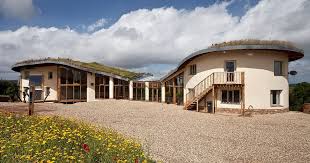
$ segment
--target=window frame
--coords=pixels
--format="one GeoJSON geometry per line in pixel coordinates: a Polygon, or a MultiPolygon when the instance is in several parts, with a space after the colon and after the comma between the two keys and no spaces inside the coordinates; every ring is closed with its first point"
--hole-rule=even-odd
{"type": "Polygon", "coordinates": [[[240,104],[241,100],[241,96],[240,93],[241,91],[237,89],[233,90],[222,90],[221,93],[221,103],[224,104],[240,104]],[[237,92],[238,91],[238,100],[239,101],[235,102],[235,92],[237,92]],[[226,92],[226,100],[223,100],[223,96],[225,93],[223,92],[226,92]]]}
{"type": "Polygon", "coordinates": [[[284,76],[283,69],[283,61],[276,60],[275,62],[274,60],[274,76],[284,76]],[[278,75],[278,72],[276,70],[276,63],[280,63],[280,67],[279,69],[280,71],[278,75]]]}
{"type": "Polygon", "coordinates": [[[271,107],[277,107],[282,106],[281,103],[281,94],[282,90],[270,90],[270,103],[271,107]],[[274,99],[273,100],[274,95],[273,97],[273,92],[276,92],[276,104],[273,103],[274,99]]]}
{"type": "Polygon", "coordinates": [[[197,73],[197,65],[196,64],[192,64],[191,66],[190,64],[190,70],[189,68],[190,72],[189,70],[189,75],[196,75],[197,73]]]}
{"type": "Polygon", "coordinates": [[[48,72],[48,80],[54,79],[53,78],[53,72],[48,72]]]}

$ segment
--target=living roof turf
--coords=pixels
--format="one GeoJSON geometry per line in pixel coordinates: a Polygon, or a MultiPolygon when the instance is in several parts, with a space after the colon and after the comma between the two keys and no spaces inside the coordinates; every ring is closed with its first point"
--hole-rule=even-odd
{"type": "Polygon", "coordinates": [[[209,47],[212,48],[216,48],[228,46],[246,45],[277,45],[284,46],[290,48],[294,48],[298,49],[294,44],[288,41],[272,40],[265,40],[249,39],[246,39],[242,40],[236,40],[219,43],[213,44],[209,47]]]}
{"type": "Polygon", "coordinates": [[[83,62],[74,60],[67,58],[47,58],[43,59],[33,60],[28,60],[16,63],[16,65],[21,64],[29,64],[37,62],[49,62],[47,61],[56,62],[62,62],[71,65],[77,66],[83,68],[91,69],[97,71],[108,73],[130,79],[136,79],[141,77],[146,74],[144,73],[138,73],[130,71],[120,68],[108,66],[95,62],[83,62]]]}

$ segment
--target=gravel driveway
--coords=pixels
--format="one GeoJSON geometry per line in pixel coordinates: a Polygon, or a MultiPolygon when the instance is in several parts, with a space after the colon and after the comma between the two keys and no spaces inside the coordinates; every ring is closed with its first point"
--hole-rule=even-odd
{"type": "Polygon", "coordinates": [[[126,135],[139,139],[144,145],[154,159],[166,162],[272,162],[310,162],[310,114],[293,112],[265,115],[256,115],[253,117],[240,117],[237,115],[228,115],[201,113],[182,110],[182,107],[158,103],[144,102],[121,100],[102,100],[104,101],[70,104],[37,104],[37,111],[42,106],[46,109],[38,114],[51,114],[77,118],[91,122],[103,126],[112,128],[126,135]]]}

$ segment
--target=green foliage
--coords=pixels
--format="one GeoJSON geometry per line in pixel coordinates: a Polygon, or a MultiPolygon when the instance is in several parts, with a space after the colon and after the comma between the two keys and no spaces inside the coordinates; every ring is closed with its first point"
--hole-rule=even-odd
{"type": "Polygon", "coordinates": [[[10,96],[11,99],[14,99],[14,97],[18,92],[19,91],[18,86],[15,82],[12,81],[0,80],[0,95],[5,95],[10,96]]]}
{"type": "Polygon", "coordinates": [[[290,110],[295,111],[299,111],[301,110],[304,103],[310,103],[310,83],[303,82],[295,85],[291,85],[290,88],[289,100],[290,104],[290,110]]]}
{"type": "Polygon", "coordinates": [[[83,123],[58,117],[38,116],[26,116],[18,117],[11,115],[0,114],[0,162],[135,162],[137,159],[140,162],[153,162],[143,151],[141,145],[135,141],[127,138],[115,132],[108,129],[97,128],[83,123]]]}

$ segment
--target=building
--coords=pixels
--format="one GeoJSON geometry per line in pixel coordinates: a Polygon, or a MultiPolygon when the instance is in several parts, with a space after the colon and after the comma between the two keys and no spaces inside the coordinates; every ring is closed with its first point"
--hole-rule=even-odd
{"type": "Polygon", "coordinates": [[[251,108],[256,111],[283,111],[288,110],[289,104],[288,63],[304,57],[304,52],[288,42],[280,41],[244,40],[215,44],[206,49],[201,50],[193,53],[180,62],[176,69],[173,70],[162,78],[157,80],[143,73],[138,73],[132,72],[122,69],[105,66],[97,63],[85,63],[68,59],[54,59],[50,58],[39,60],[32,60],[16,63],[12,68],[14,71],[21,72],[20,86],[21,92],[28,91],[29,84],[35,85],[36,94],[40,94],[35,100],[42,101],[69,102],[91,101],[110,98],[162,102],[184,105],[184,109],[192,109],[203,112],[239,112],[244,109],[251,108]]]}

